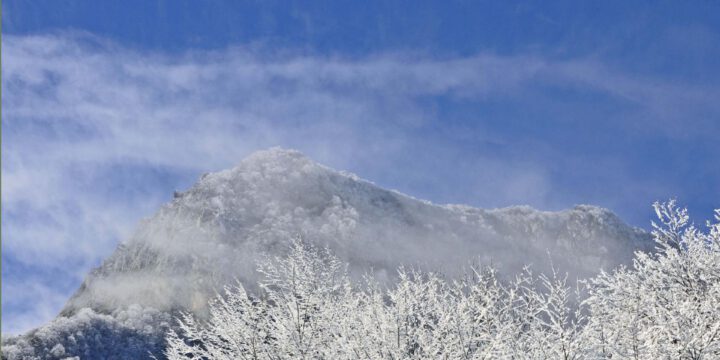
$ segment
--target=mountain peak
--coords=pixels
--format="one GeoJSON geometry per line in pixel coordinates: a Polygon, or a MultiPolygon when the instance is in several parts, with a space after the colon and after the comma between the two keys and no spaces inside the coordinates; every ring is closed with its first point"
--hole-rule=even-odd
{"type": "Polygon", "coordinates": [[[328,181],[335,182],[341,179],[350,178],[357,181],[362,181],[356,175],[341,171],[335,171],[312,160],[299,151],[277,147],[254,152],[242,160],[233,168],[214,173],[208,173],[203,175],[198,183],[193,186],[189,191],[205,191],[216,192],[235,183],[252,188],[255,193],[264,192],[272,197],[274,191],[283,194],[293,191],[300,191],[300,187],[309,190],[317,185],[326,185],[328,181]]]}
{"type": "Polygon", "coordinates": [[[227,180],[238,176],[264,178],[286,175],[290,173],[306,171],[311,168],[318,168],[322,166],[314,162],[299,151],[291,149],[287,149],[279,147],[274,147],[267,149],[254,152],[239,162],[235,167],[214,173],[209,173],[203,174],[200,181],[197,185],[201,185],[208,177],[215,181],[227,180]]]}
{"type": "Polygon", "coordinates": [[[187,293],[187,282],[198,283],[193,292],[207,295],[231,279],[240,278],[252,283],[256,278],[255,261],[263,253],[282,253],[290,239],[299,236],[320,244],[330,246],[358,272],[365,272],[370,265],[382,276],[392,278],[395,267],[401,264],[438,268],[450,273],[457,271],[462,264],[473,261],[490,262],[509,275],[532,262],[541,270],[548,265],[547,251],[555,254],[554,264],[572,275],[582,277],[629,260],[635,250],[649,236],[641,231],[627,226],[608,210],[584,205],[562,212],[542,212],[526,206],[492,210],[450,205],[440,206],[395,192],[317,164],[296,150],[272,148],[253,153],[231,169],[206,175],[194,186],[178,196],[147,221],[90,277],[65,310],[69,313],[83,307],[108,310],[138,302],[156,308],[193,308],[196,301],[187,293]],[[139,283],[135,279],[148,276],[153,279],[151,289],[139,283]],[[127,287],[120,294],[112,290],[127,281],[127,287]]]}
{"type": "Polygon", "coordinates": [[[454,277],[469,263],[493,264],[501,273],[510,276],[528,263],[537,271],[547,270],[551,265],[573,277],[585,277],[631,260],[634,250],[653,248],[648,233],[627,226],[609,210],[583,205],[560,212],[539,211],[527,206],[488,210],[459,205],[437,205],[376,186],[370,182],[336,171],[314,162],[298,151],[278,148],[253,153],[231,169],[205,175],[187,191],[180,193],[137,229],[101,266],[88,275],[82,286],[68,302],[60,316],[72,318],[86,313],[85,308],[106,315],[146,312],[159,315],[151,318],[167,318],[163,315],[178,309],[204,315],[207,302],[223,286],[239,279],[251,288],[257,279],[256,261],[264,255],[283,255],[292,239],[298,236],[320,245],[331,247],[337,255],[349,263],[352,274],[361,274],[372,268],[380,281],[393,281],[397,266],[403,264],[442,271],[454,277]]]}
{"type": "Polygon", "coordinates": [[[242,160],[238,166],[239,168],[248,167],[264,167],[281,168],[286,170],[307,165],[314,162],[311,160],[298,150],[282,148],[283,147],[272,147],[265,150],[260,150],[252,153],[247,157],[242,160]]]}

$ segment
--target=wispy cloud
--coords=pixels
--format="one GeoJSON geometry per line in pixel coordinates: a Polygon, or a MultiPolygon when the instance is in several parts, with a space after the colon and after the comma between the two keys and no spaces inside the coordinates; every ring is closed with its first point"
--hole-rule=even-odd
{"type": "MultiPolygon", "coordinates": [[[[3,253],[28,267],[57,270],[56,276],[76,281],[130,233],[135,223],[169,199],[172,188],[188,186],[200,173],[229,167],[254,150],[275,145],[297,148],[327,165],[353,170],[382,184],[415,189],[440,199],[490,205],[521,203],[552,207],[570,200],[562,195],[566,189],[552,177],[560,155],[567,164],[580,161],[576,154],[560,154],[550,147],[535,155],[531,137],[513,143],[484,121],[489,115],[478,112],[460,124],[446,113],[458,104],[474,103],[540,107],[546,112],[526,122],[594,122],[597,118],[578,119],[545,103],[549,91],[580,93],[605,98],[604,103],[622,107],[621,115],[605,119],[618,128],[663,137],[694,131],[700,138],[719,126],[707,114],[719,115],[718,89],[630,76],[609,68],[597,59],[550,60],[537,54],[504,56],[487,53],[469,57],[440,59],[414,54],[383,54],[362,58],[349,58],[277,53],[242,47],[213,51],[189,51],[178,56],[134,50],[88,34],[63,33],[44,36],[3,36],[3,167],[2,171],[3,253]],[[691,120],[703,126],[687,126],[691,120]],[[504,150],[487,153],[495,146],[504,150]]],[[[55,291],[52,278],[24,278],[22,273],[3,272],[3,307],[29,301],[33,306],[4,311],[4,327],[20,332],[47,320],[60,306],[58,299],[70,295],[34,296],[39,291],[55,291]]],[[[630,191],[653,186],[624,173],[623,165],[613,164],[630,191]]],[[[589,177],[603,171],[587,169],[589,177]]]]}
{"type": "Polygon", "coordinates": [[[2,324],[3,335],[9,335],[20,334],[47,322],[56,316],[60,308],[64,305],[68,298],[68,288],[58,289],[57,284],[45,284],[46,280],[28,277],[21,281],[12,281],[7,282],[3,279],[3,304],[4,314],[10,318],[2,324]],[[7,308],[12,308],[14,311],[8,313],[7,308]]]}

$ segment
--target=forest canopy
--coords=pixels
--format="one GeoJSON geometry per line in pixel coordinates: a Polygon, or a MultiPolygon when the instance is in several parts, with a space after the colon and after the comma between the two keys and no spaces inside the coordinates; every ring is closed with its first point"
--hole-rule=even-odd
{"type": "Polygon", "coordinates": [[[536,359],[661,359],[715,359],[720,355],[720,210],[715,211],[715,221],[702,230],[691,223],[686,210],[670,202],[653,204],[659,221],[652,224],[656,252],[636,252],[632,266],[623,266],[572,285],[562,273],[534,274],[529,268],[509,281],[502,280],[492,267],[471,268],[460,279],[449,279],[438,273],[402,268],[398,269],[399,280],[389,288],[382,287],[370,274],[359,284],[348,276],[347,266],[328,249],[320,248],[299,239],[294,241],[288,256],[264,259],[259,265],[261,291],[256,295],[249,293],[241,283],[225,288],[225,292],[210,303],[210,318],[205,322],[186,312],[178,320],[178,328],[168,333],[166,354],[169,359],[487,359],[495,358],[536,359]]]}

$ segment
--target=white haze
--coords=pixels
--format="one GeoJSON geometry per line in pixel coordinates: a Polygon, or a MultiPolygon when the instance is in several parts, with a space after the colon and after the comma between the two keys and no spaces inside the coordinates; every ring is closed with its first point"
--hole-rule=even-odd
{"type": "Polygon", "coordinates": [[[582,278],[630,261],[634,250],[652,248],[647,232],[628,226],[609,210],[586,205],[559,212],[543,212],[525,206],[486,210],[460,205],[437,205],[377,186],[350,173],[338,172],[314,162],[297,151],[274,148],[254,153],[234,168],[204,175],[187,191],[178,193],[153,216],[140,224],[137,231],[125,241],[97,268],[87,275],[83,284],[69,301],[58,318],[24,336],[5,340],[12,359],[51,353],[58,360],[65,355],[65,348],[88,356],[124,359],[136,358],[150,351],[159,355],[173,313],[181,309],[203,317],[207,315],[207,302],[225,286],[239,279],[250,289],[255,288],[257,261],[264,256],[285,255],[295,237],[332,248],[339,257],[350,264],[351,273],[357,277],[371,270],[383,284],[393,280],[400,264],[442,271],[452,278],[470,264],[493,265],[506,277],[521,271],[524,264],[531,264],[536,271],[549,271],[551,267],[570,274],[571,279],[582,278]]]}
{"type": "MultiPolygon", "coordinates": [[[[299,149],[326,164],[354,171],[402,189],[429,189],[426,194],[454,202],[470,201],[490,207],[526,203],[546,209],[567,205],[566,189],[553,183],[548,174],[557,155],[548,151],[547,163],[468,154],[451,146],[464,128],[448,126],[445,139],[416,135],[424,125],[442,122],[441,116],[421,100],[427,96],[440,96],[458,100],[501,99],[533,95],[539,84],[585,89],[624,99],[641,110],[632,126],[616,120],[621,128],[661,123],[649,129],[674,135],[675,109],[717,107],[715,90],[637,78],[613,71],[594,58],[551,60],[534,54],[500,55],[485,52],[474,56],[438,59],[421,54],[384,54],[358,59],[296,54],[269,54],[261,48],[246,47],[171,55],[126,48],[88,34],[64,33],[47,35],[3,37],[3,143],[2,160],[3,255],[11,260],[3,263],[3,332],[21,333],[50,319],[88,271],[113,251],[118,242],[129,237],[137,223],[169,198],[172,185],[185,189],[200,172],[231,167],[254,150],[280,144],[299,149]],[[447,183],[453,179],[462,191],[447,183]]],[[[623,167],[613,162],[596,162],[600,174],[610,168],[616,178],[626,178],[625,186],[604,205],[614,205],[630,194],[644,196],[648,202],[671,193],[660,183],[639,183],[623,173],[623,167]]],[[[489,131],[475,141],[492,143],[500,141],[489,131]]]]}
{"type": "Polygon", "coordinates": [[[176,198],[150,219],[91,275],[63,312],[68,316],[87,306],[106,313],[135,304],[166,311],[179,308],[203,312],[207,301],[223,286],[238,277],[251,288],[257,279],[256,262],[266,254],[283,254],[292,239],[299,236],[312,242],[329,246],[349,264],[357,277],[372,269],[382,282],[394,277],[394,270],[401,264],[439,270],[453,277],[470,263],[492,264],[507,276],[520,272],[527,263],[542,272],[550,272],[551,262],[560,273],[569,272],[571,278],[583,278],[628,262],[636,249],[650,249],[652,244],[647,233],[628,226],[608,210],[583,205],[564,212],[541,212],[528,207],[485,210],[462,206],[440,206],[380,188],[351,174],[339,173],[315,163],[298,152],[275,148],[255,153],[232,169],[205,175],[188,191],[176,194],[176,198]]]}

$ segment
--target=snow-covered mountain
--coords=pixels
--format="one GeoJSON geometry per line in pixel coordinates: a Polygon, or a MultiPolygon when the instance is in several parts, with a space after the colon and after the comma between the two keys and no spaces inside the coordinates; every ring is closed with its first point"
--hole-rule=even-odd
{"type": "Polygon", "coordinates": [[[38,356],[42,358],[62,358],[70,356],[85,358],[129,358],[146,357],[149,350],[159,357],[163,334],[176,310],[189,310],[202,315],[207,301],[223,285],[238,279],[250,285],[256,279],[255,261],[264,254],[282,254],[293,237],[300,236],[308,241],[330,246],[338,256],[348,261],[354,274],[360,274],[372,268],[378,277],[391,282],[396,267],[401,264],[441,270],[452,276],[469,263],[493,264],[501,273],[512,274],[530,262],[536,271],[546,271],[551,264],[574,277],[585,277],[631,260],[635,249],[650,249],[652,245],[649,234],[625,224],[609,210],[584,205],[558,212],[544,212],[525,207],[485,210],[459,205],[437,205],[381,188],[354,175],[335,171],[312,161],[296,151],[272,149],[253,154],[233,169],[205,175],[189,190],[175,194],[174,200],[162,207],[153,217],[142,222],[133,236],[122,244],[100,267],[91,272],[55,321],[24,336],[8,340],[3,347],[4,356],[11,359],[38,356]]]}

